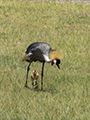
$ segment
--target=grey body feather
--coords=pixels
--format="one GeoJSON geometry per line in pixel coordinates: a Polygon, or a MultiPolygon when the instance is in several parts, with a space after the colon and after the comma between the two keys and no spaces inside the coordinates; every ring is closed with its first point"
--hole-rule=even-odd
{"type": "Polygon", "coordinates": [[[39,61],[42,62],[46,60],[44,59],[44,54],[45,56],[48,56],[49,52],[53,49],[50,47],[50,45],[46,43],[43,42],[36,42],[31,44],[31,45],[27,48],[26,54],[27,54],[27,58],[28,60],[26,61],[31,62],[31,61],[34,61],[34,62],[39,61]],[[30,54],[31,53],[31,54],[30,54]],[[30,54],[30,55],[29,54],[30,54]]]}

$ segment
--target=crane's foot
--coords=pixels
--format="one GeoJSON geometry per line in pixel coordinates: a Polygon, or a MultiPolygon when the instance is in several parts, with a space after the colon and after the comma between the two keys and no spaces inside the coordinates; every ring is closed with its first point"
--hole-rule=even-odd
{"type": "Polygon", "coordinates": [[[28,85],[27,87],[27,82],[26,80],[24,87],[26,87],[27,89],[28,85]]]}
{"type": "Polygon", "coordinates": [[[34,86],[34,82],[32,82],[32,86],[34,86]]]}
{"type": "Polygon", "coordinates": [[[41,83],[41,91],[43,91],[43,85],[41,83]]]}
{"type": "Polygon", "coordinates": [[[41,88],[41,91],[43,91],[43,88],[41,88]]]}
{"type": "Polygon", "coordinates": [[[37,81],[36,80],[34,85],[36,86],[37,85],[37,81]]]}
{"type": "Polygon", "coordinates": [[[32,81],[32,86],[36,86],[37,85],[37,81],[32,81]]]}
{"type": "Polygon", "coordinates": [[[38,84],[34,86],[34,90],[38,89],[38,84]]]}
{"type": "Polygon", "coordinates": [[[28,88],[27,84],[26,86],[25,84],[24,87],[28,88]]]}
{"type": "Polygon", "coordinates": [[[33,81],[32,84],[34,90],[36,90],[38,88],[38,84],[37,81],[33,81]]]}

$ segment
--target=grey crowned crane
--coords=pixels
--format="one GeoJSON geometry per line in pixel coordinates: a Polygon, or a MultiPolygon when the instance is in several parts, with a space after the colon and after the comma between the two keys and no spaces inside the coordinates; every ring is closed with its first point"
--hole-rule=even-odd
{"type": "Polygon", "coordinates": [[[34,42],[36,43],[32,43],[32,44],[28,46],[27,51],[26,49],[23,55],[22,61],[26,61],[30,63],[29,64],[27,68],[27,73],[26,78],[25,87],[29,87],[27,86],[28,74],[28,73],[30,69],[30,66],[33,61],[35,62],[38,61],[42,62],[42,66],[41,77],[41,90],[43,90],[43,77],[44,65],[46,61],[47,63],[51,62],[51,65],[56,64],[59,69],[60,69],[59,65],[60,63],[60,59],[61,59],[57,51],[56,50],[52,50],[51,46],[48,44],[44,42],[34,42]]]}

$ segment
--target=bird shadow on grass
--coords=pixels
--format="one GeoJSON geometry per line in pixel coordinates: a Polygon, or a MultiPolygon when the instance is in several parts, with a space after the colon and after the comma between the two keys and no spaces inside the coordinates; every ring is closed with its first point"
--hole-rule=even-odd
{"type": "Polygon", "coordinates": [[[34,91],[38,92],[42,92],[53,93],[58,93],[58,92],[54,90],[54,91],[51,89],[43,90],[45,89],[42,90],[38,88],[31,88],[27,86],[28,87],[24,87],[24,88],[34,91]]]}

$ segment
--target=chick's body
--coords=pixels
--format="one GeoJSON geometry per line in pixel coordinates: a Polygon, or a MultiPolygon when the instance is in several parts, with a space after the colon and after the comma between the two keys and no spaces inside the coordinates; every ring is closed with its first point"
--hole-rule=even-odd
{"type": "Polygon", "coordinates": [[[37,85],[37,81],[39,76],[38,72],[35,70],[33,70],[33,72],[31,74],[32,85],[34,85],[32,86],[37,85]],[[35,80],[35,84],[34,83],[35,80]]]}

